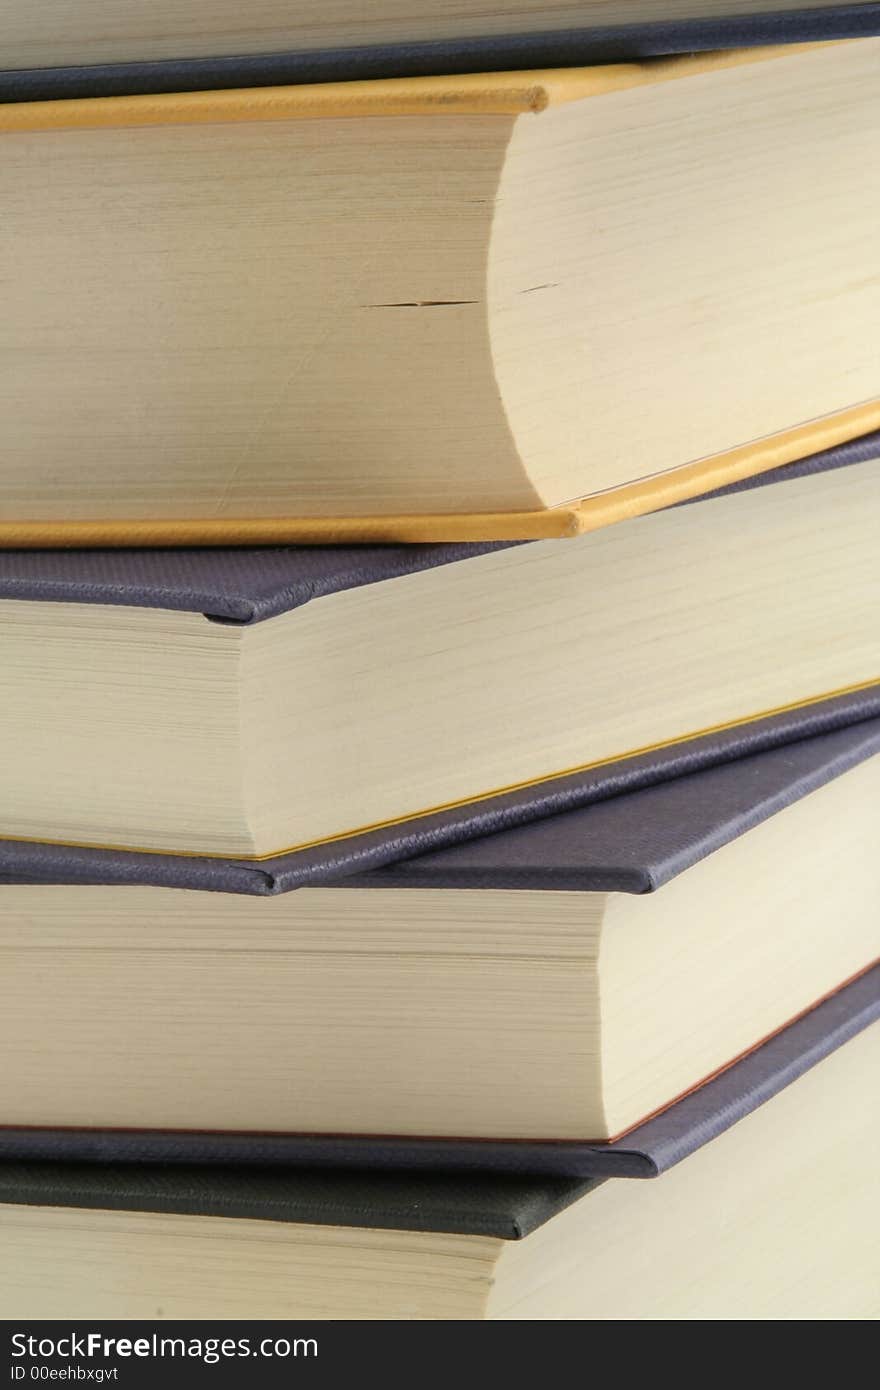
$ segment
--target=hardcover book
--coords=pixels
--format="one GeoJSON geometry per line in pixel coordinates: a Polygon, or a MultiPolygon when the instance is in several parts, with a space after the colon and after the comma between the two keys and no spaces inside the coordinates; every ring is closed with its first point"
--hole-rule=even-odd
{"type": "Polygon", "coordinates": [[[247,1168],[102,1166],[28,1163],[0,1163],[0,1295],[8,1317],[94,1318],[97,1285],[103,1317],[155,1319],[157,1306],[166,1318],[605,1319],[872,1318],[879,1280],[875,1154],[880,1138],[880,1109],[865,1102],[864,1082],[880,1068],[880,1027],[867,1028],[716,1138],[710,1131],[686,1161],[654,1182],[640,1183],[521,1176],[352,1174],[247,1168]]]}
{"type": "Polygon", "coordinates": [[[493,71],[639,59],[656,55],[863,36],[880,33],[880,7],[876,4],[831,4],[784,0],[676,0],[675,5],[659,5],[653,0],[584,0],[575,4],[554,4],[547,0],[514,0],[487,10],[464,0],[419,5],[392,0],[371,4],[369,14],[353,0],[329,6],[321,0],[261,0],[248,6],[246,29],[234,0],[190,0],[185,8],[166,0],[150,5],[149,22],[130,0],[77,0],[73,5],[54,0],[35,8],[15,0],[4,17],[4,69],[0,74],[0,100],[129,94],[133,93],[493,71]]]}
{"type": "MultiPolygon", "coordinates": [[[[279,1162],[540,1167],[590,1173],[612,1142],[611,1168],[628,1165],[643,1140],[626,1133],[751,1050],[880,958],[873,866],[880,836],[880,720],[876,719],[381,869],[273,897],[96,881],[34,881],[33,861],[8,848],[0,891],[0,935],[8,992],[0,1024],[2,1145],[81,1152],[231,1157],[244,1153],[279,1162]]],[[[755,1086],[732,1075],[681,1103],[700,1123],[755,1086]]]]}
{"type": "Polygon", "coordinates": [[[0,107],[0,184],[9,267],[0,344],[7,360],[0,473],[0,543],[12,546],[484,540],[572,535],[709,490],[876,429],[880,422],[875,330],[879,310],[875,182],[867,178],[880,132],[879,38],[678,58],[660,63],[5,104],[0,107]]]}
{"type": "Polygon", "coordinates": [[[766,745],[768,726],[780,737],[826,726],[829,705],[838,719],[870,713],[880,675],[880,592],[875,543],[880,520],[880,460],[874,459],[647,515],[572,541],[482,548],[341,548],[211,553],[8,554],[0,558],[4,717],[0,723],[0,837],[258,861],[468,805],[452,822],[475,831],[482,812],[542,804],[571,792],[657,774],[660,751],[679,767],[708,750],[766,745]]]}

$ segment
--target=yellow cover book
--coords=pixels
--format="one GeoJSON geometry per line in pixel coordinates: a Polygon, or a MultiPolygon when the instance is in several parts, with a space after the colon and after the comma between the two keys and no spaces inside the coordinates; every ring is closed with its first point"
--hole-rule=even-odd
{"type": "Polygon", "coordinates": [[[880,132],[879,41],[868,39],[583,69],[13,104],[0,107],[0,196],[3,202],[4,282],[0,545],[20,546],[468,540],[566,536],[659,508],[880,428],[880,364],[877,353],[880,184],[867,178],[880,132]]]}

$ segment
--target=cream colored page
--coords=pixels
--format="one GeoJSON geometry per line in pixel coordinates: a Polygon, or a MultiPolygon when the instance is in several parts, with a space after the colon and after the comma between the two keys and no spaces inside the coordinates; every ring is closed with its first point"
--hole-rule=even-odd
{"type": "Polygon", "coordinates": [[[238,674],[239,627],[209,623],[202,615],[125,607],[4,600],[0,605],[0,834],[19,839],[41,838],[103,844],[117,841],[134,848],[185,849],[194,845],[247,852],[252,842],[244,817],[238,674]]]}
{"type": "Polygon", "coordinates": [[[875,154],[880,143],[880,39],[816,49],[563,106],[517,120],[499,188],[489,261],[490,324],[496,373],[514,435],[531,476],[550,505],[716,454],[880,396],[880,168],[875,154]]]}
{"type": "Polygon", "coordinates": [[[640,518],[570,541],[547,541],[478,557],[438,575],[429,571],[368,590],[353,590],[247,630],[243,664],[248,805],[258,840],[268,851],[598,762],[880,677],[880,580],[874,552],[880,517],[880,464],[867,464],[640,518]],[[292,808],[291,787],[320,787],[321,801],[292,808]],[[347,640],[340,642],[329,623],[332,604],[347,640]],[[288,661],[297,680],[278,680],[278,663],[288,661]],[[307,740],[291,736],[307,726],[307,740]]]}
{"type": "Polygon", "coordinates": [[[8,601],[0,606],[3,635],[0,834],[226,854],[269,853],[582,766],[876,679],[880,673],[880,583],[875,558],[880,499],[877,464],[866,464],[645,517],[570,541],[535,543],[319,599],[286,615],[240,629],[173,612],[8,601]]]}
{"type": "Polygon", "coordinates": [[[880,1312],[880,1197],[874,1160],[880,1137],[880,1112],[875,1102],[880,1072],[880,1023],[875,1023],[733,1126],[655,1180],[605,1182],[578,1205],[547,1223],[525,1241],[505,1247],[489,1310],[490,1317],[560,1320],[875,1320],[880,1312]]]}
{"type": "Polygon", "coordinates": [[[12,133],[0,136],[0,242],[5,270],[0,328],[1,520],[298,516],[533,508],[539,501],[519,462],[495,385],[485,312],[485,267],[493,197],[512,119],[505,116],[375,118],[12,133]]]}
{"type": "Polygon", "coordinates": [[[602,939],[600,978],[604,1090],[608,1098],[608,1132],[617,1134],[753,1046],[880,957],[880,915],[876,910],[875,868],[880,852],[880,758],[874,757],[792,804],[678,875],[652,895],[614,895],[602,939]]]}
{"type": "Polygon", "coordinates": [[[80,1318],[158,1319],[319,1318],[457,1319],[482,1317],[501,1243],[495,1238],[360,1229],[230,1218],[0,1205],[0,1303],[8,1318],[80,1318]]]}
{"type": "Polygon", "coordinates": [[[595,967],[602,895],[373,890],[305,889],[271,898],[133,887],[120,889],[0,886],[0,951],[9,998],[0,1020],[0,1052],[8,1061],[0,1077],[0,1113],[7,1124],[364,1134],[535,1135],[572,1132],[571,1111],[594,1132],[600,1122],[595,967]]]}

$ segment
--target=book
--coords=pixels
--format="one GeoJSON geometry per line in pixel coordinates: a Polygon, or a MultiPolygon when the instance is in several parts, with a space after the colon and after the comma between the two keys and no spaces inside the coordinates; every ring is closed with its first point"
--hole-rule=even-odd
{"type": "Polygon", "coordinates": [[[248,1133],[0,1126],[0,1165],[11,1160],[75,1164],[236,1166],[369,1172],[497,1175],[560,1178],[655,1178],[734,1125],[816,1063],[880,1018],[880,963],[849,982],[728,1067],[617,1140],[599,1143],[531,1141],[506,1142],[462,1139],[376,1138],[248,1133]]]}
{"type": "Polygon", "coordinates": [[[104,1318],[181,1318],[492,1319],[871,1318],[877,1311],[876,1185],[872,1157],[880,1140],[879,1108],[865,1104],[864,1081],[880,1067],[880,1030],[875,1023],[756,1108],[653,1183],[516,1176],[334,1173],[317,1170],[36,1163],[0,1163],[0,1290],[8,1317],[104,1318]]]}
{"type": "MultiPolygon", "coordinates": [[[[880,682],[846,695],[822,700],[615,761],[423,815],[255,860],[156,851],[149,853],[0,838],[0,881],[146,885],[270,896],[338,880],[539,820],[759,753],[857,725],[869,728],[880,716],[880,682]]],[[[626,867],[616,864],[622,881],[626,867]]]]}
{"type": "MultiPolygon", "coordinates": [[[[573,1141],[582,1148],[616,1139],[726,1067],[880,958],[873,870],[880,831],[880,720],[874,720],[369,873],[273,897],[127,884],[37,883],[7,858],[0,887],[0,938],[9,992],[0,1023],[0,1123],[10,1130],[189,1131],[165,1140],[183,1156],[213,1133],[223,1154],[225,1133],[252,1134],[255,1152],[277,1151],[280,1161],[309,1161],[316,1147],[307,1136],[348,1136],[319,1149],[321,1163],[336,1150],[361,1164],[407,1162],[419,1147],[395,1139],[494,1141],[508,1151],[524,1140],[532,1163],[538,1141],[573,1141]]],[[[483,1162],[484,1145],[464,1143],[462,1161],[483,1162]]],[[[590,1164],[590,1155],[572,1151],[566,1161],[590,1164]]]]}
{"type": "Polygon", "coordinates": [[[875,72],[880,38],[680,58],[652,64],[0,105],[0,189],[11,256],[1,345],[9,357],[0,484],[0,541],[8,546],[468,540],[566,536],[673,502],[877,429],[880,415],[873,336],[877,313],[874,185],[866,181],[880,120],[875,72]]]}
{"type": "Polygon", "coordinates": [[[656,513],[565,542],[545,541],[456,558],[456,552],[340,549],[292,551],[265,561],[223,553],[206,561],[187,552],[164,557],[90,556],[79,570],[71,556],[9,555],[2,568],[19,596],[0,600],[5,716],[0,729],[3,778],[0,837],[256,860],[598,767],[880,684],[875,539],[880,516],[880,461],[875,459],[656,513]],[[249,621],[225,621],[213,602],[219,588],[249,621]]]}
{"type": "Polygon", "coordinates": [[[135,21],[130,5],[80,1],[75,7],[46,6],[7,17],[7,38],[0,75],[0,100],[124,94],[287,83],[401,77],[630,60],[660,55],[778,43],[841,39],[879,33],[880,7],[876,4],[804,4],[794,0],[772,0],[762,10],[751,0],[677,3],[661,15],[648,3],[556,5],[519,0],[474,16],[463,4],[402,9],[397,3],[372,6],[369,17],[354,3],[332,9],[299,0],[294,13],[278,0],[248,7],[249,29],[242,31],[240,12],[227,5],[152,6],[155,28],[145,30],[142,16],[135,21]]]}

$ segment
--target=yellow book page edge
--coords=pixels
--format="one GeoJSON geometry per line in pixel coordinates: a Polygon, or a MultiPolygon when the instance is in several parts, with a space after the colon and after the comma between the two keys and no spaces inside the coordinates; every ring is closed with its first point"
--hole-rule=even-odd
{"type": "Polygon", "coordinates": [[[383,829],[410,824],[445,811],[481,803],[508,794],[692,742],[713,735],[809,707],[876,687],[880,690],[880,673],[873,678],[836,690],[815,695],[651,744],[506,785],[497,788],[432,806],[405,816],[391,818],[309,841],[258,854],[249,854],[179,850],[169,851],[146,847],[0,834],[0,842],[43,845],[70,848],[211,860],[226,859],[239,863],[264,863],[284,856],[335,843],[383,829]]]}
{"type": "Polygon", "coordinates": [[[785,45],[582,68],[344,82],[211,91],[11,103],[0,106],[0,134],[57,130],[305,119],[440,114],[514,116],[617,91],[674,80],[835,46],[831,43],[785,45]]]}
{"type": "Polygon", "coordinates": [[[449,543],[568,538],[658,510],[864,436],[880,428],[879,400],[862,404],[716,455],[582,499],[544,510],[483,513],[303,517],[80,520],[0,520],[0,549],[123,548],[284,544],[316,545],[371,543],[449,543]]]}

